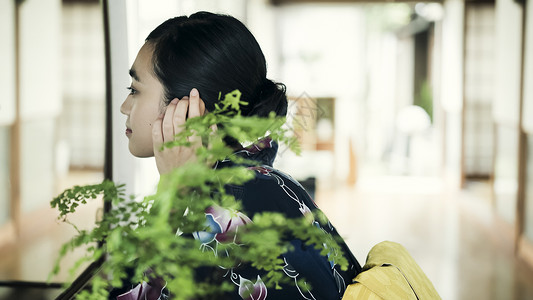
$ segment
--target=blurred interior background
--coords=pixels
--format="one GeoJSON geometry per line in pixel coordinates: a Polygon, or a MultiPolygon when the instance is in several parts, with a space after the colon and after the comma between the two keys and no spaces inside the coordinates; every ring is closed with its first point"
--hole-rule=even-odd
{"type": "MultiPolygon", "coordinates": [[[[533,299],[533,2],[525,0],[449,0],[424,2],[340,0],[112,0],[0,0],[0,170],[0,298],[14,299],[6,283],[45,282],[62,244],[75,234],[75,230],[60,221],[48,202],[65,189],[74,185],[98,183],[104,178],[106,122],[110,125],[107,169],[115,181],[127,183],[129,193],[142,197],[154,190],[158,177],[153,159],[135,159],[128,153],[124,127],[125,118],[117,110],[127,94],[129,68],[148,33],[167,18],[203,10],[231,14],[246,24],[259,41],[268,62],[268,77],[286,84],[290,100],[287,125],[300,141],[304,152],[298,157],[282,146],[275,165],[305,184],[347,242],[362,265],[371,246],[385,239],[403,244],[424,269],[443,299],[533,299]],[[106,115],[106,98],[111,109],[106,115]]],[[[81,208],[72,222],[88,229],[102,211],[101,199],[81,208]]],[[[52,280],[60,283],[68,279],[69,261],[84,254],[82,250],[63,262],[61,274],[52,280]]],[[[24,299],[51,299],[59,292],[49,290],[24,299]]]]}

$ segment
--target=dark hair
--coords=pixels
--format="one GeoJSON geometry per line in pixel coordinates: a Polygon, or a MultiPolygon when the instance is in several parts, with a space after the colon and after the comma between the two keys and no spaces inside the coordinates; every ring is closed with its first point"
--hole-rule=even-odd
{"type": "Polygon", "coordinates": [[[219,99],[219,93],[223,95],[236,89],[242,91],[241,100],[248,102],[247,106],[240,107],[243,115],[267,116],[272,110],[281,117],[287,114],[287,104],[286,89],[283,84],[274,82],[266,78],[266,61],[259,45],[249,30],[240,21],[233,17],[205,12],[198,12],[188,17],[184,16],[176,17],[165,21],[151,32],[145,40],[154,46],[153,59],[153,71],[162,84],[165,90],[166,104],[174,98],[181,98],[189,94],[190,90],[195,87],[199,90],[208,110],[214,110],[214,105],[219,99]]]}

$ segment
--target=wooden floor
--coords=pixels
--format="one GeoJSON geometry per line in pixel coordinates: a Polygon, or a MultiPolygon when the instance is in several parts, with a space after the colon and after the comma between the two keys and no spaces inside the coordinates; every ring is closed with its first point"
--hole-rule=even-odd
{"type": "Polygon", "coordinates": [[[381,241],[388,240],[398,242],[405,246],[426,273],[443,299],[472,299],[497,300],[533,299],[533,271],[528,265],[515,259],[511,245],[512,241],[494,215],[490,203],[490,185],[486,182],[469,182],[466,189],[459,191],[448,188],[440,179],[432,178],[371,176],[367,177],[361,176],[355,187],[335,186],[324,187],[319,185],[316,197],[317,203],[343,236],[362,266],[371,247],[381,241]]]}
{"type": "MultiPolygon", "coordinates": [[[[58,209],[50,207],[49,203],[44,203],[41,207],[23,216],[20,240],[6,247],[0,247],[0,281],[23,281],[46,282],[58,256],[60,247],[76,234],[75,229],[69,224],[58,220],[58,209]]],[[[102,199],[96,199],[77,208],[76,213],[68,217],[69,222],[77,225],[79,229],[89,229],[94,227],[96,215],[102,215],[102,199]]],[[[70,171],[69,176],[58,181],[56,195],[68,187],[85,184],[94,184],[104,180],[102,172],[83,170],[85,171],[70,171]]],[[[62,262],[62,267],[58,276],[52,278],[52,282],[63,282],[71,278],[69,269],[77,259],[84,256],[84,249],[78,248],[75,252],[68,254],[62,262]]],[[[0,290],[0,300],[3,298],[0,290]]],[[[82,267],[77,273],[81,273],[82,267]]]]}

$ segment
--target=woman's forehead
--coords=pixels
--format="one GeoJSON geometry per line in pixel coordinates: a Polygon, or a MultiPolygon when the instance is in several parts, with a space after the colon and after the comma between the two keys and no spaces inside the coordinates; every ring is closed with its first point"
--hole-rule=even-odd
{"type": "Polygon", "coordinates": [[[136,58],[129,72],[131,77],[135,80],[139,82],[144,83],[152,78],[153,78],[151,70],[152,70],[152,59],[153,47],[149,43],[145,43],[141,48],[138,53],[136,58]]]}

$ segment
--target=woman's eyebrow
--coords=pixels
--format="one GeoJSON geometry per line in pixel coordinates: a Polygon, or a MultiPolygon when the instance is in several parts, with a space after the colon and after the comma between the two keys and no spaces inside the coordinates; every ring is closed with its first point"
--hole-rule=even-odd
{"type": "Polygon", "coordinates": [[[129,70],[129,75],[136,81],[140,82],[140,80],[138,76],[136,71],[133,68],[129,70]]]}

